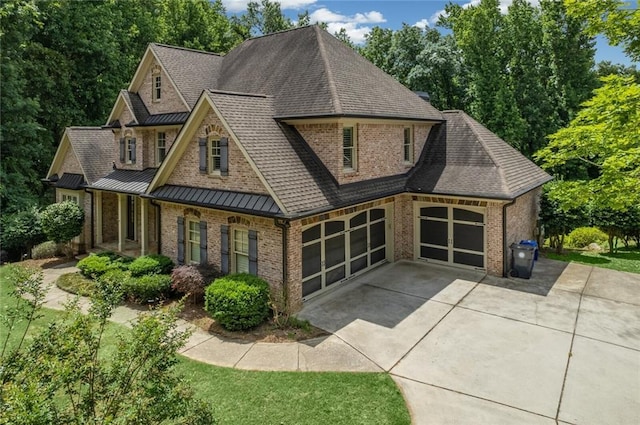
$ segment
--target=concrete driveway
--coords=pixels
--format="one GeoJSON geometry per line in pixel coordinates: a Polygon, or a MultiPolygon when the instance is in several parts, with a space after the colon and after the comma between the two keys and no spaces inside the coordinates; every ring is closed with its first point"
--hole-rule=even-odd
{"type": "Polygon", "coordinates": [[[532,280],[495,278],[474,272],[412,262],[400,262],[383,266],[331,293],[308,303],[299,316],[329,331],[390,373],[404,393],[415,424],[640,424],[640,275],[542,259],[536,263],[532,280]]]}

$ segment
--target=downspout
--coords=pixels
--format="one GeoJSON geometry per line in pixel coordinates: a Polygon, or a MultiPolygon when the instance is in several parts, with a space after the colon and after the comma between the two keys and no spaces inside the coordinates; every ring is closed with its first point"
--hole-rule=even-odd
{"type": "Polygon", "coordinates": [[[510,268],[509,265],[509,250],[507,236],[507,216],[506,212],[508,207],[516,203],[515,199],[503,205],[502,210],[502,222],[503,244],[503,277],[508,277],[510,268]]]}
{"type": "Polygon", "coordinates": [[[90,248],[93,249],[95,245],[95,232],[94,228],[95,224],[95,220],[94,199],[94,195],[93,191],[90,191],[86,188],[84,189],[85,193],[89,193],[91,198],[91,209],[90,218],[91,216],[90,223],[90,248]]]}
{"type": "Polygon", "coordinates": [[[154,206],[156,209],[156,222],[157,244],[157,254],[161,254],[161,250],[162,246],[161,241],[162,240],[161,233],[162,226],[161,225],[161,210],[160,205],[156,203],[152,198],[149,203],[154,206]]]}
{"type": "Polygon", "coordinates": [[[274,222],[275,226],[281,229],[282,237],[282,260],[283,300],[284,308],[288,313],[289,309],[289,299],[288,295],[289,291],[287,283],[288,277],[288,251],[287,247],[288,235],[288,230],[290,226],[290,222],[287,219],[275,217],[274,222]]]}

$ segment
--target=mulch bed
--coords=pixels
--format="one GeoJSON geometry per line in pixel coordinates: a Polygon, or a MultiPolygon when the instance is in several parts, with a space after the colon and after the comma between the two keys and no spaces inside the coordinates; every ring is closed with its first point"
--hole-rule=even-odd
{"type": "Polygon", "coordinates": [[[14,264],[24,265],[22,266],[28,267],[43,268],[41,269],[51,268],[63,264],[70,263],[76,260],[72,258],[58,257],[54,257],[52,258],[41,259],[35,260],[37,259],[31,259],[25,260],[14,264]]]}

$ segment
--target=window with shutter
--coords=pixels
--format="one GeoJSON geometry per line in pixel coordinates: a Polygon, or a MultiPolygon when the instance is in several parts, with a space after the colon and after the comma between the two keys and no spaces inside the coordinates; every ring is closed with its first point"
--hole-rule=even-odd
{"type": "Polygon", "coordinates": [[[249,273],[249,232],[245,229],[234,229],[233,234],[233,269],[235,273],[249,273]]]}
{"type": "Polygon", "coordinates": [[[356,148],[356,136],[355,127],[350,126],[350,127],[345,126],[343,129],[343,166],[344,170],[351,171],[356,170],[357,159],[356,157],[357,153],[356,148]]]}
{"type": "Polygon", "coordinates": [[[134,138],[127,138],[126,141],[126,163],[129,164],[135,164],[136,160],[136,139],[134,138]]]}
{"type": "Polygon", "coordinates": [[[201,260],[200,252],[201,245],[200,222],[192,220],[188,220],[187,248],[187,259],[188,263],[195,264],[200,264],[201,260]]]}
{"type": "Polygon", "coordinates": [[[209,174],[220,175],[221,171],[221,158],[220,139],[216,137],[209,137],[209,153],[210,159],[209,163],[210,165],[209,174]]]}

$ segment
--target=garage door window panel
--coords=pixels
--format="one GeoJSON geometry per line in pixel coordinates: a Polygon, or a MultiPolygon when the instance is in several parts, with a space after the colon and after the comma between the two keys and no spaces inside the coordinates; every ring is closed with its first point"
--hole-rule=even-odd
{"type": "Polygon", "coordinates": [[[426,244],[442,246],[448,246],[448,223],[445,221],[435,221],[427,219],[423,219],[420,231],[421,233],[420,239],[421,243],[426,244]]]}
{"type": "Polygon", "coordinates": [[[321,272],[322,266],[321,244],[318,240],[318,242],[307,246],[304,246],[302,252],[303,262],[302,260],[303,270],[303,279],[321,272]]]}
{"type": "Polygon", "coordinates": [[[482,268],[484,265],[484,256],[482,255],[469,253],[465,252],[455,251],[453,255],[454,255],[454,263],[459,264],[482,268]]]}
{"type": "Polygon", "coordinates": [[[455,208],[453,210],[453,219],[455,220],[471,222],[478,223],[484,223],[484,218],[483,214],[473,211],[455,208]]]}
{"type": "Polygon", "coordinates": [[[330,268],[344,262],[345,260],[345,240],[344,235],[340,235],[326,240],[325,245],[325,258],[326,267],[330,268]]]}
{"type": "Polygon", "coordinates": [[[343,265],[341,266],[331,270],[326,273],[326,285],[328,286],[333,284],[339,281],[344,279],[346,277],[345,270],[345,266],[343,265]]]}
{"type": "Polygon", "coordinates": [[[448,261],[448,249],[442,249],[425,246],[420,247],[420,258],[426,258],[433,259],[446,262],[448,261]]]}
{"type": "Polygon", "coordinates": [[[425,207],[420,209],[420,216],[427,217],[437,218],[448,219],[448,207],[425,207]]]}
{"type": "Polygon", "coordinates": [[[356,273],[364,269],[368,266],[368,256],[364,256],[352,261],[350,265],[351,269],[351,274],[356,273]]]}
{"type": "Polygon", "coordinates": [[[483,252],[484,248],[484,229],[482,226],[454,223],[453,227],[454,235],[454,248],[459,249],[463,249],[472,251],[483,252]]]}
{"type": "Polygon", "coordinates": [[[353,258],[361,255],[367,252],[368,241],[367,240],[367,230],[366,226],[361,228],[357,229],[350,232],[350,241],[351,257],[353,258]]]}
{"type": "Polygon", "coordinates": [[[322,276],[318,276],[304,282],[303,281],[302,290],[302,296],[305,297],[309,295],[322,289],[322,276]]]}

